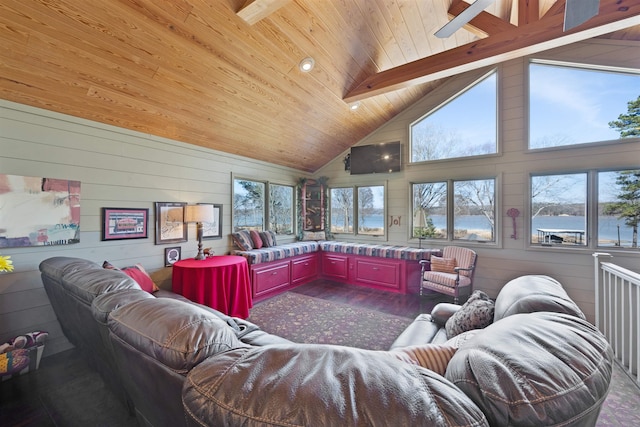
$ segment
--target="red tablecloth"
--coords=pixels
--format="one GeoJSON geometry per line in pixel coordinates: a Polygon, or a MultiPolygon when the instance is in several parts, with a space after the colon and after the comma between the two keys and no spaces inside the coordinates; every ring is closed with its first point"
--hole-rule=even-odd
{"type": "Polygon", "coordinates": [[[228,315],[245,319],[249,316],[249,310],[252,306],[249,271],[245,257],[229,255],[230,256],[213,256],[204,260],[184,259],[173,264],[172,285],[173,291],[184,296],[192,301],[211,307],[228,315]]]}

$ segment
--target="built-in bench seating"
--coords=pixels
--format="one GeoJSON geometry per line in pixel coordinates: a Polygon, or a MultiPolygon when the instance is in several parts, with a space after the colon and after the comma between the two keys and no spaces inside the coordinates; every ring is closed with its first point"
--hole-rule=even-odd
{"type": "Polygon", "coordinates": [[[441,255],[440,249],[416,248],[405,246],[383,245],[334,241],[302,241],[248,250],[235,250],[231,253],[247,258],[250,270],[252,285],[252,295],[255,301],[322,277],[327,279],[403,293],[411,292],[414,286],[418,290],[420,270],[419,260],[429,260],[432,254],[441,255]]]}

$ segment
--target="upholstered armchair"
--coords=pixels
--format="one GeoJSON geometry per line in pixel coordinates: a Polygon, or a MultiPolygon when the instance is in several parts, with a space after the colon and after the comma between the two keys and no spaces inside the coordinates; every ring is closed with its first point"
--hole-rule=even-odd
{"type": "Polygon", "coordinates": [[[476,252],[467,248],[454,246],[444,247],[442,257],[432,256],[429,261],[425,260],[420,261],[422,268],[421,274],[420,295],[422,296],[425,289],[448,295],[454,297],[454,303],[458,304],[460,294],[470,295],[472,291],[473,279],[476,264],[477,256],[476,252]]]}

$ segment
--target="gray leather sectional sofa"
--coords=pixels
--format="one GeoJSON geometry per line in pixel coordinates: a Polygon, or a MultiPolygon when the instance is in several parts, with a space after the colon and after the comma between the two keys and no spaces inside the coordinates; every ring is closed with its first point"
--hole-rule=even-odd
{"type": "MultiPolygon", "coordinates": [[[[374,426],[594,425],[607,393],[612,369],[611,349],[602,335],[584,319],[584,315],[555,280],[542,276],[524,276],[507,283],[495,302],[495,322],[474,335],[452,356],[444,376],[422,367],[407,363],[382,352],[341,346],[299,344],[265,332],[248,321],[230,317],[166,291],[147,293],[122,272],[104,269],[96,263],[78,258],[54,257],[40,263],[43,283],[66,336],[86,355],[116,393],[128,403],[142,425],[167,426],[374,426]]],[[[446,340],[441,328],[457,307],[445,304],[430,314],[421,315],[395,341],[393,348],[446,340]]]]}

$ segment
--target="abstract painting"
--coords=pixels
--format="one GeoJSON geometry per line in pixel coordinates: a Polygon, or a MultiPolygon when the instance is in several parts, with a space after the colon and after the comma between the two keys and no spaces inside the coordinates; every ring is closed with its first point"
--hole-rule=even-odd
{"type": "Polygon", "coordinates": [[[0,247],[14,247],[60,245],[72,244],[80,242],[80,181],[0,174],[0,247]]]}

